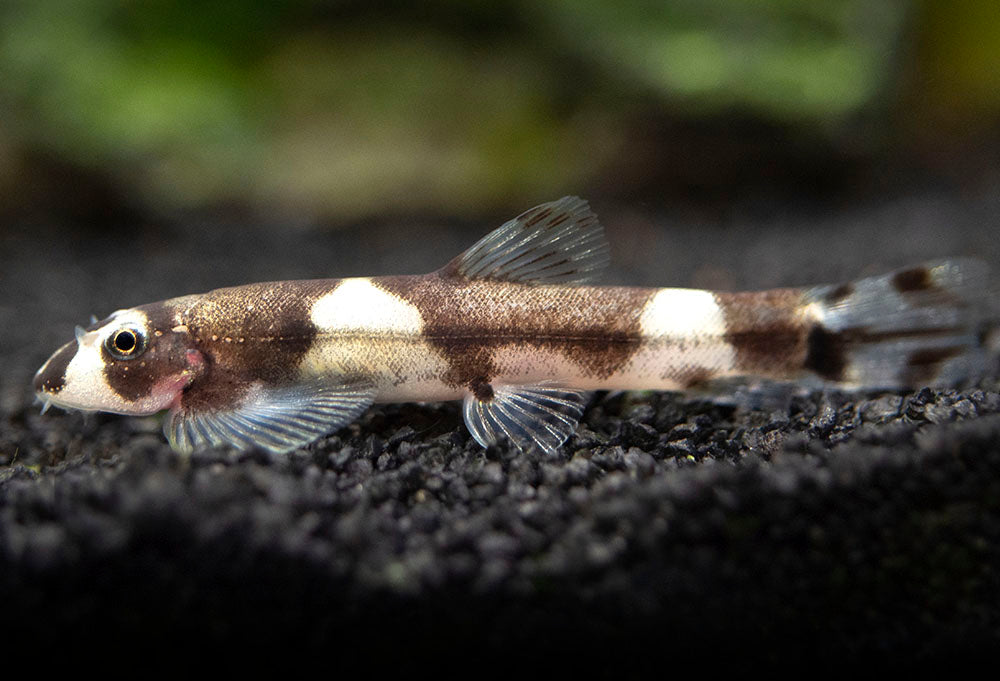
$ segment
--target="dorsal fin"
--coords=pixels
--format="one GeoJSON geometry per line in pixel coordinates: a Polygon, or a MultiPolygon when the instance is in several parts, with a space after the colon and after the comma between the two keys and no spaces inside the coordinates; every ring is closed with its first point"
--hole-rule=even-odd
{"type": "Polygon", "coordinates": [[[556,201],[542,204],[526,211],[487,235],[441,270],[442,275],[533,284],[584,283],[596,278],[606,267],[609,260],[607,243],[601,225],[585,200],[568,195],[556,201]]]}

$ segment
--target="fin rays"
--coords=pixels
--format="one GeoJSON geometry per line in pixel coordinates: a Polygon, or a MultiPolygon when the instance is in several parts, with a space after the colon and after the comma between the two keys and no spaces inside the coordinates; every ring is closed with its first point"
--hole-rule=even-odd
{"type": "Polygon", "coordinates": [[[820,286],[807,290],[807,299],[819,306],[821,323],[810,334],[806,366],[821,377],[855,387],[884,389],[927,385],[944,386],[975,378],[987,369],[989,349],[984,347],[983,332],[997,316],[991,309],[995,293],[986,263],[973,259],[957,258],[949,260],[930,262],[838,286],[820,286]]]}
{"type": "Polygon", "coordinates": [[[339,384],[318,380],[306,384],[279,388],[258,388],[240,405],[228,411],[195,411],[181,407],[172,411],[164,425],[164,432],[174,449],[186,453],[196,449],[229,445],[243,450],[256,446],[278,453],[286,452],[306,444],[356,419],[373,402],[374,392],[371,387],[339,384]]]}
{"type": "Polygon", "coordinates": [[[542,204],[505,223],[482,239],[455,260],[446,270],[468,278],[540,284],[569,283],[583,283],[594,279],[606,268],[609,259],[608,248],[601,226],[585,201],[577,197],[564,197],[558,201],[542,204]]]}
{"type": "Polygon", "coordinates": [[[585,393],[542,384],[527,386],[496,386],[490,400],[480,400],[470,393],[464,400],[463,413],[467,427],[475,439],[485,447],[505,438],[524,451],[534,445],[549,453],[555,451],[574,431],[583,412],[585,393]]]}

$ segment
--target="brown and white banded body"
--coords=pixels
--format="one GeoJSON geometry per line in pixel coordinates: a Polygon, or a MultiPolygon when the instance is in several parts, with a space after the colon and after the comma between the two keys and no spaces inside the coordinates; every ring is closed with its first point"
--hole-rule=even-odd
{"type": "Polygon", "coordinates": [[[123,310],[82,330],[37,372],[34,388],[46,405],[144,415],[169,408],[164,432],[178,451],[223,445],[284,451],[299,447],[356,419],[372,402],[464,399],[464,416],[472,435],[485,446],[505,437],[520,447],[556,448],[572,433],[583,410],[583,391],[597,389],[681,390],[726,377],[752,377],[859,388],[888,388],[951,383],[975,373],[985,360],[984,330],[992,318],[984,309],[987,271],[981,262],[970,260],[941,261],[843,285],[744,293],[718,293],[693,289],[608,287],[587,285],[607,265],[607,247],[595,216],[581,199],[569,197],[530,210],[500,227],[438,272],[426,275],[273,282],[226,288],[123,310]]]}

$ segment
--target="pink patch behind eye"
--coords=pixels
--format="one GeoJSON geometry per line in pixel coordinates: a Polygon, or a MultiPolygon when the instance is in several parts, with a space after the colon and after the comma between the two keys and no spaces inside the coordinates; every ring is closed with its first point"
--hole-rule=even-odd
{"type": "Polygon", "coordinates": [[[156,410],[164,409],[169,407],[176,406],[184,390],[192,378],[187,373],[183,373],[162,379],[154,384],[150,393],[150,397],[156,406],[156,410]]]}
{"type": "Polygon", "coordinates": [[[187,367],[182,373],[173,375],[160,380],[153,385],[150,397],[157,406],[157,410],[178,406],[184,390],[190,383],[206,366],[205,358],[198,350],[190,349],[185,352],[187,367]]]}
{"type": "Polygon", "coordinates": [[[185,355],[185,356],[189,369],[200,370],[205,364],[204,356],[198,350],[192,349],[187,349],[185,355]]]}

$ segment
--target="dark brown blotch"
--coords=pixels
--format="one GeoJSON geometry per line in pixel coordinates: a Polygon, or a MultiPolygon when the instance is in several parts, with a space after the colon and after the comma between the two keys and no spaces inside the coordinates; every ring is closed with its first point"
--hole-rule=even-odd
{"type": "Polygon", "coordinates": [[[216,290],[201,296],[195,305],[183,313],[182,320],[210,365],[209,381],[216,366],[229,376],[228,380],[263,381],[270,384],[279,384],[297,377],[298,364],[314,343],[318,330],[311,320],[311,309],[318,299],[336,288],[341,280],[312,280],[263,283],[216,290]]]}
{"type": "MultiPolygon", "coordinates": [[[[953,327],[883,331],[872,331],[864,327],[850,328],[835,333],[818,324],[810,330],[808,337],[808,352],[803,366],[824,378],[834,381],[842,381],[847,367],[851,360],[850,353],[861,346],[897,342],[902,340],[934,338],[958,334],[963,330],[953,327]]],[[[915,351],[907,358],[906,369],[901,379],[905,385],[918,385],[927,382],[935,376],[943,362],[963,352],[961,347],[950,346],[942,348],[931,348],[915,351]]]]}
{"type": "Polygon", "coordinates": [[[470,385],[470,389],[477,400],[484,402],[492,400],[495,395],[494,389],[490,383],[483,378],[476,378],[470,385]]]}
{"type": "Polygon", "coordinates": [[[779,378],[790,378],[800,371],[809,353],[809,326],[801,317],[802,293],[796,289],[776,289],[771,291],[739,293],[718,293],[714,295],[724,315],[727,329],[724,338],[735,350],[737,367],[742,373],[779,378]]]}
{"type": "Polygon", "coordinates": [[[804,363],[804,367],[822,378],[832,381],[842,381],[848,363],[847,350],[848,344],[843,335],[827,330],[821,324],[816,324],[809,332],[807,338],[807,353],[804,363]]]}
{"type": "Polygon", "coordinates": [[[493,379],[502,368],[497,365],[496,349],[514,343],[560,353],[589,376],[607,378],[622,367],[640,347],[642,342],[640,319],[643,308],[656,290],[620,287],[536,286],[505,282],[467,280],[441,272],[424,276],[374,278],[374,284],[417,307],[424,322],[424,337],[450,366],[441,379],[451,387],[469,389],[475,381],[493,379]]]}
{"type": "Polygon", "coordinates": [[[697,366],[692,366],[681,372],[678,378],[682,383],[684,389],[704,388],[716,375],[717,373],[705,367],[697,366]]]}
{"type": "Polygon", "coordinates": [[[907,385],[916,386],[932,383],[937,376],[943,364],[947,361],[962,354],[965,349],[960,346],[945,347],[924,349],[911,353],[907,359],[905,379],[907,385]]]}
{"type": "Polygon", "coordinates": [[[852,284],[848,283],[844,283],[832,289],[827,295],[825,299],[828,304],[834,305],[843,301],[850,297],[854,292],[854,288],[852,284]]]}
{"type": "Polygon", "coordinates": [[[908,293],[932,290],[935,286],[930,271],[925,267],[920,266],[899,271],[892,275],[891,280],[893,286],[899,293],[908,293]]]}

